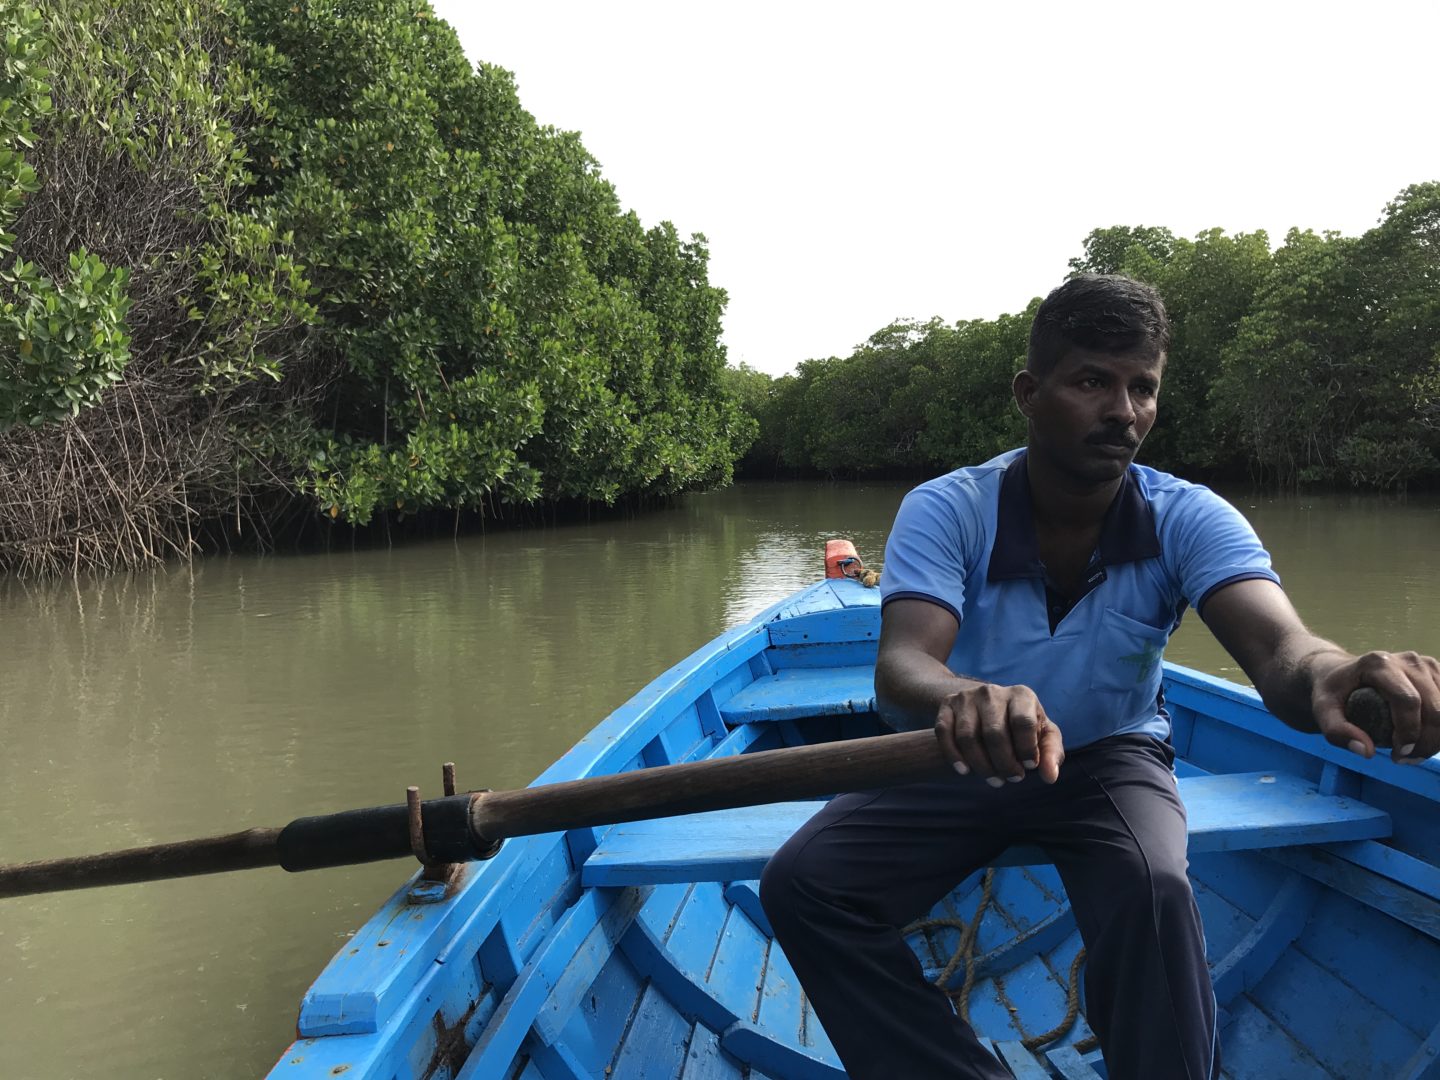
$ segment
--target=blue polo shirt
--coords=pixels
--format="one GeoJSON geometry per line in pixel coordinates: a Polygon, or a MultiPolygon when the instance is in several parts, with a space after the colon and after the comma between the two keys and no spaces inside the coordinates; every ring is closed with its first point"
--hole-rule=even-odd
{"type": "Polygon", "coordinates": [[[899,598],[921,598],[951,611],[960,626],[947,664],[953,672],[989,683],[1030,686],[1071,749],[1114,734],[1147,732],[1164,739],[1171,730],[1160,689],[1162,653],[1188,605],[1199,611],[1215,589],[1253,577],[1279,582],[1267,553],[1243,515],[1209,489],[1140,465],[1131,465],[1106,515],[1080,598],[1068,609],[1049,586],[1039,554],[1023,448],[976,467],[963,468],[917,487],[905,497],[888,540],[881,583],[882,605],[899,598]]]}

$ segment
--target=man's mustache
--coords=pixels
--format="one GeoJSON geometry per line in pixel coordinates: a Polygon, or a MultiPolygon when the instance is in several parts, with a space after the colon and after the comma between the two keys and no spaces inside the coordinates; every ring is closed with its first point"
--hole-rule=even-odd
{"type": "Polygon", "coordinates": [[[1088,436],[1085,440],[1087,444],[1116,446],[1135,450],[1139,445],[1139,439],[1132,430],[1126,429],[1099,432],[1088,436]]]}

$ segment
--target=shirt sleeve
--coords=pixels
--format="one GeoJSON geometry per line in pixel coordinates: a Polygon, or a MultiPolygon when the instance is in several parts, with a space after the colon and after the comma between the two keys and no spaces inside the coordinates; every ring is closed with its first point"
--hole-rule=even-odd
{"type": "Polygon", "coordinates": [[[1281,583],[1271,564],[1271,558],[1248,521],[1229,503],[1207,488],[1195,486],[1176,509],[1162,536],[1162,546],[1177,575],[1184,596],[1198,613],[1211,595],[1221,587],[1241,580],[1262,579],[1281,583]]]}
{"type": "Polygon", "coordinates": [[[947,610],[960,622],[965,596],[967,553],[970,538],[954,506],[933,486],[925,485],[911,491],[903,500],[886,544],[885,558],[880,585],[882,607],[894,599],[913,598],[929,601],[947,610]]]}

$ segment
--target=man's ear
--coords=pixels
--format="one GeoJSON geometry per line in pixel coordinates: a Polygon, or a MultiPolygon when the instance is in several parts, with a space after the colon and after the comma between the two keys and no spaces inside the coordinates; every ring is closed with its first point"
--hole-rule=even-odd
{"type": "Polygon", "coordinates": [[[1014,398],[1021,413],[1028,419],[1032,417],[1034,412],[1034,399],[1040,388],[1040,380],[1029,369],[1023,368],[1014,376],[1012,383],[1012,390],[1014,398]]]}

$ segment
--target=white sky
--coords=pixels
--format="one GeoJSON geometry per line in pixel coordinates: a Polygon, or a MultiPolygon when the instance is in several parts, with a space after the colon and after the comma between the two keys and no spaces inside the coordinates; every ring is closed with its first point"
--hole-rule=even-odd
{"type": "Polygon", "coordinates": [[[729,293],[724,335],[730,358],[778,375],[805,358],[843,354],[896,317],[993,318],[1058,285],[1091,228],[1115,224],[1167,226],[1183,237],[1217,225],[1231,232],[1266,228],[1276,244],[1291,225],[1363,233],[1405,185],[1440,178],[1440,1],[1313,3],[1004,3],[693,3],[431,0],[438,15],[456,28],[469,56],[513,71],[523,105],[542,123],[578,132],[624,204],[648,225],[671,219],[683,235],[703,231],[711,248],[710,279],[729,293]]]}

